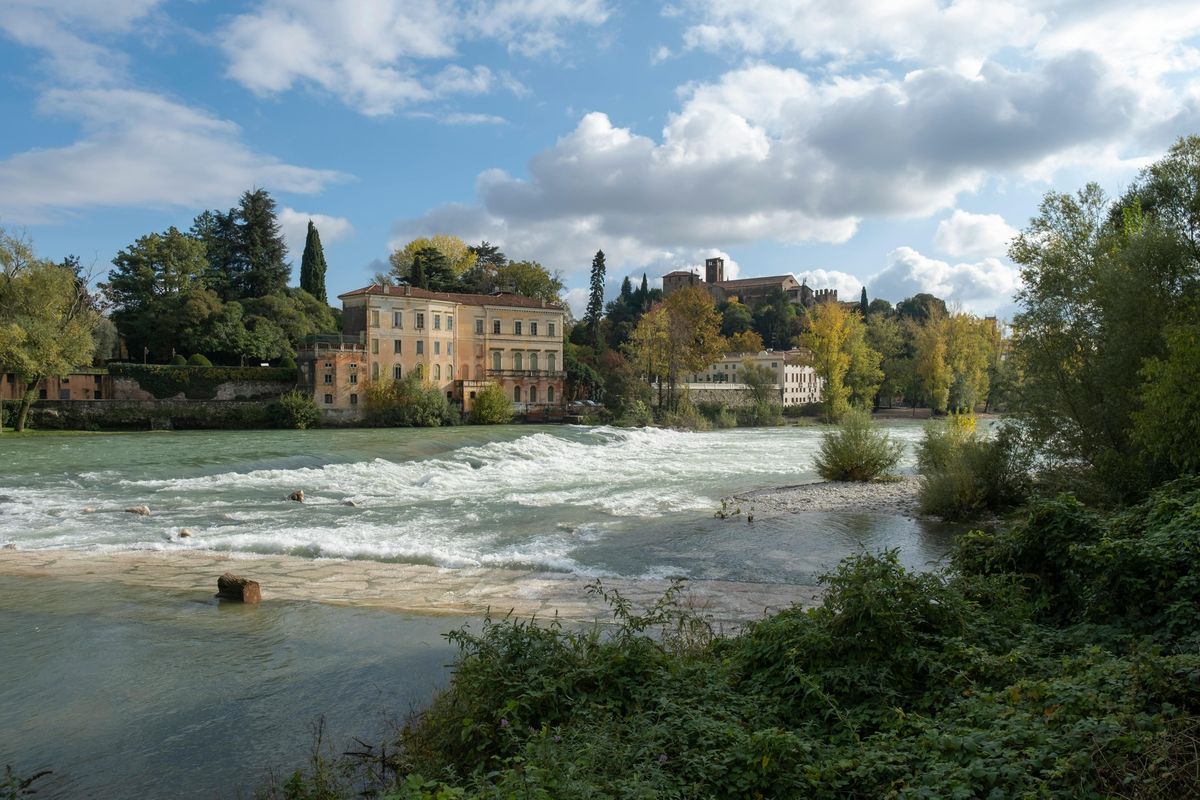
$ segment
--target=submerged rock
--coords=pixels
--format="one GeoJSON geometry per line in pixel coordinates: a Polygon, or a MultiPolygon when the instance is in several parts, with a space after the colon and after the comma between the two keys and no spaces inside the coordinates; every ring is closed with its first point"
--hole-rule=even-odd
{"type": "Polygon", "coordinates": [[[95,513],[97,509],[91,506],[87,506],[82,509],[82,513],[87,514],[95,513]]]}
{"type": "Polygon", "coordinates": [[[303,503],[305,499],[304,491],[301,489],[295,491],[288,496],[289,500],[303,503]]]}
{"type": "Polygon", "coordinates": [[[139,505],[137,506],[132,506],[125,509],[125,512],[142,516],[149,516],[151,512],[147,505],[139,505]]]}
{"type": "Polygon", "coordinates": [[[227,572],[218,578],[218,598],[249,603],[257,603],[261,601],[261,588],[259,583],[227,572]]]}
{"type": "Polygon", "coordinates": [[[193,536],[193,532],[188,528],[184,528],[179,531],[178,536],[180,538],[187,538],[193,536]]]}
{"type": "Polygon", "coordinates": [[[352,499],[347,499],[343,501],[343,505],[351,507],[359,507],[360,504],[356,501],[352,499]]]}

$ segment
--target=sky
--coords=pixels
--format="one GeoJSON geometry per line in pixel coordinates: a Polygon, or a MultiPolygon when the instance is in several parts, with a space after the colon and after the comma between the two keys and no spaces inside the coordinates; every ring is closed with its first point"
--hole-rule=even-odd
{"type": "Polygon", "coordinates": [[[0,0],[0,227],[27,233],[44,258],[76,254],[101,277],[118,251],[149,232],[188,227],[199,211],[232,207],[245,189],[263,186],[275,197],[297,273],[307,220],[315,221],[325,246],[330,296],[367,285],[392,251],[416,236],[443,233],[498,244],[511,259],[532,259],[564,274],[571,307],[581,312],[593,253],[606,252],[610,295],[625,277],[699,267],[707,256],[724,256],[729,277],[792,273],[812,286],[894,301],[927,290],[970,312],[1011,316],[1019,277],[1006,249],[1049,191],[1074,191],[1091,180],[1117,195],[1180,136],[1200,131],[1200,2],[1120,0],[683,0],[662,4],[625,0],[269,0],[237,3],[200,0],[0,0]]]}

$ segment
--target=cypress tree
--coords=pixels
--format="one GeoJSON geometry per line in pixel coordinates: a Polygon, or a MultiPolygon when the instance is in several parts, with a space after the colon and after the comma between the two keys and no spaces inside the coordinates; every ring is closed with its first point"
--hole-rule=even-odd
{"type": "Polygon", "coordinates": [[[311,219],[308,223],[306,240],[301,262],[300,277],[300,288],[312,295],[323,303],[327,302],[325,277],[326,273],[326,262],[318,231],[311,219]]]}
{"type": "Polygon", "coordinates": [[[637,299],[641,310],[644,311],[648,301],[649,293],[648,282],[646,273],[643,273],[643,276],[637,299]]]}
{"type": "Polygon", "coordinates": [[[242,297],[259,297],[275,293],[286,288],[291,269],[286,260],[286,246],[276,218],[276,203],[265,189],[257,189],[253,191],[248,190],[242,195],[238,211],[241,272],[238,282],[242,297]]]}
{"type": "Polygon", "coordinates": [[[605,271],[606,273],[605,258],[603,250],[598,250],[593,259],[591,273],[589,300],[585,311],[584,320],[590,332],[593,346],[599,347],[600,320],[603,310],[605,271]]]}
{"type": "Polygon", "coordinates": [[[627,303],[632,299],[633,294],[632,285],[629,277],[627,275],[623,281],[621,286],[620,295],[621,299],[627,303]]]}
{"type": "Polygon", "coordinates": [[[869,307],[866,290],[864,285],[861,292],[860,305],[860,312],[864,320],[867,316],[869,311],[869,307]]]}

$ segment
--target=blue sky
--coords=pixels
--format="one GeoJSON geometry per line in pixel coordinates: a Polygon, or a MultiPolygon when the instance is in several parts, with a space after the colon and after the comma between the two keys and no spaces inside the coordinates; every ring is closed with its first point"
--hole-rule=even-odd
{"type": "Polygon", "coordinates": [[[813,285],[893,300],[930,290],[969,310],[1009,315],[1018,274],[1005,257],[1006,242],[1034,213],[1046,190],[1072,191],[1090,179],[1116,194],[1180,135],[1200,132],[1200,4],[1192,2],[981,0],[682,0],[669,4],[592,0],[294,0],[234,3],[172,0],[0,0],[0,226],[26,230],[43,256],[79,255],[103,274],[117,251],[150,231],[186,226],[204,208],[229,208],[246,187],[264,186],[276,196],[297,267],[305,222],[313,217],[325,243],[332,295],[365,285],[390,252],[418,234],[447,233],[499,243],[510,257],[535,259],[564,273],[578,311],[594,250],[606,250],[613,289],[625,274],[658,276],[720,253],[741,276],[792,272],[813,285]]]}

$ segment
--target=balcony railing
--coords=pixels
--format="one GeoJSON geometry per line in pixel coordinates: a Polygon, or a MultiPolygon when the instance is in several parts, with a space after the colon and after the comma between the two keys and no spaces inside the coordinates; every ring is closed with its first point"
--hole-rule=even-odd
{"type": "Polygon", "coordinates": [[[487,374],[489,378],[520,378],[524,379],[549,378],[553,379],[565,377],[565,372],[558,370],[488,370],[487,374]]]}

